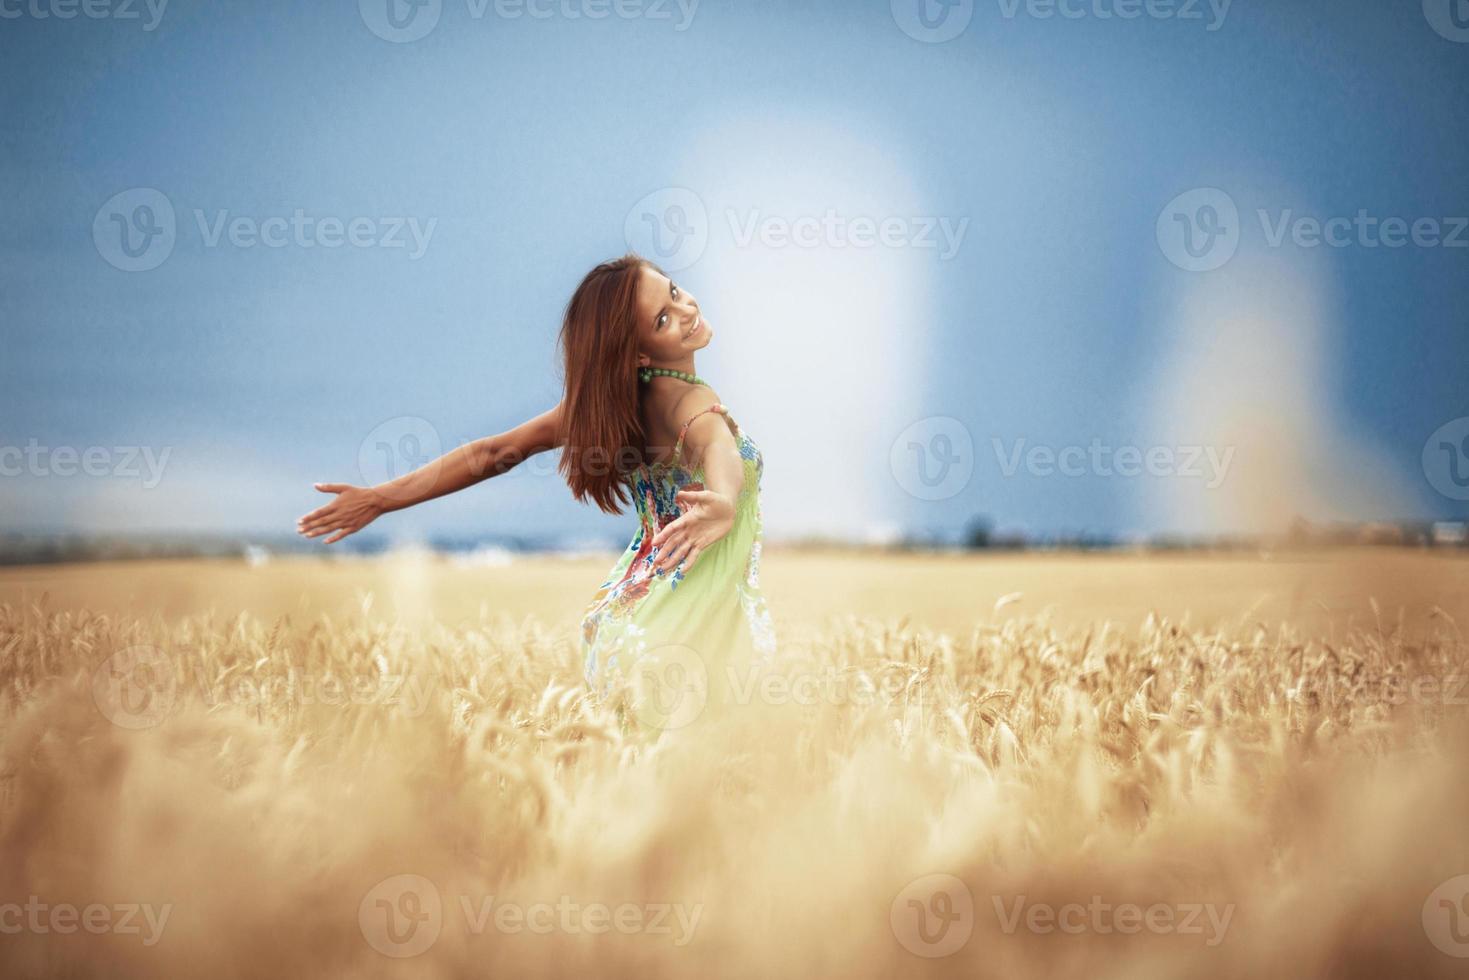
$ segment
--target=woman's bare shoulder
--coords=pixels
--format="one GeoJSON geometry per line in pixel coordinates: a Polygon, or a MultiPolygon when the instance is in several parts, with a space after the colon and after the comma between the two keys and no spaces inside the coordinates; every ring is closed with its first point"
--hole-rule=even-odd
{"type": "Polygon", "coordinates": [[[714,405],[719,404],[718,394],[711,387],[704,385],[692,385],[688,391],[684,392],[675,400],[670,420],[675,431],[680,428],[693,417],[714,405]]]}

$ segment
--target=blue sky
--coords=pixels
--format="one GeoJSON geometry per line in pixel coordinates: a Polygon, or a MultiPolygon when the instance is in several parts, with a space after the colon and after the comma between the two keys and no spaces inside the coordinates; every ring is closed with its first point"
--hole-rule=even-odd
{"type": "MultiPolygon", "coordinates": [[[[1294,514],[1318,518],[1449,518],[1469,513],[1449,470],[1469,411],[1469,233],[1453,219],[1469,214],[1469,38],[1444,3],[1136,4],[1121,0],[1045,3],[958,3],[925,35],[913,2],[498,3],[456,0],[397,10],[413,39],[393,42],[384,0],[314,4],[172,1],[62,19],[65,2],[0,4],[1,319],[7,344],[0,370],[0,524],[5,529],[284,531],[314,503],[313,480],[366,481],[416,455],[504,429],[556,402],[555,334],[569,293],[587,268],[632,246],[657,251],[704,306],[717,334],[697,364],[766,455],[765,516],[771,534],[883,535],[898,527],[955,529],[977,513],[1030,532],[1271,529],[1294,514]],[[1377,244],[1387,218],[1410,228],[1405,245],[1377,244]],[[124,226],[141,257],[120,251],[124,226]]],[[[388,534],[622,535],[632,523],[573,503],[548,462],[380,523],[388,534]]]]}

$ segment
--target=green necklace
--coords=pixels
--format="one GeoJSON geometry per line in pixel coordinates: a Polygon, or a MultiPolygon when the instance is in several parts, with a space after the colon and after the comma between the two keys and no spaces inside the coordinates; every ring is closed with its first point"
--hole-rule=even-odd
{"type": "Polygon", "coordinates": [[[668,368],[658,368],[644,367],[639,370],[640,377],[643,382],[649,382],[655,376],[668,376],[680,379],[693,384],[707,385],[708,383],[696,375],[668,368]]]}

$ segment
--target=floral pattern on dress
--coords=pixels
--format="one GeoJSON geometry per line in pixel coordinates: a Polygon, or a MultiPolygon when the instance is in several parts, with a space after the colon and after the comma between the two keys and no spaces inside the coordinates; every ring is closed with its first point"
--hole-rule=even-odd
{"type": "Polygon", "coordinates": [[[763,530],[759,490],[764,467],[762,453],[721,404],[715,404],[684,423],[670,459],[659,463],[641,465],[626,476],[639,517],[639,526],[625,550],[593,597],[582,620],[582,641],[586,679],[595,686],[604,668],[614,668],[620,659],[632,660],[646,652],[646,630],[637,622],[639,612],[665,585],[671,595],[685,579],[682,562],[667,576],[656,575],[651,568],[659,552],[650,542],[659,530],[683,514],[675,498],[684,489],[704,490],[702,467],[689,468],[682,463],[681,449],[688,427],[698,416],[711,411],[721,413],[731,425],[745,469],[744,485],[736,502],[735,522],[725,537],[752,541],[729,583],[711,583],[716,591],[687,601],[716,601],[720,591],[739,604],[742,623],[757,654],[769,658],[775,651],[775,628],[757,577],[763,530]]]}

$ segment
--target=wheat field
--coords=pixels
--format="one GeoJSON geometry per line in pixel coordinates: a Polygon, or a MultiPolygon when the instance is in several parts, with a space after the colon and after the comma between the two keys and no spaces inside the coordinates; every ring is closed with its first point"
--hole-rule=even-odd
{"type": "Polygon", "coordinates": [[[763,571],[783,648],[772,665],[721,665],[672,656],[594,695],[581,681],[575,618],[605,564],[600,558],[485,568],[426,558],[356,562],[168,562],[5,570],[0,575],[0,967],[5,976],[751,977],[1299,977],[1462,976],[1469,956],[1469,654],[1459,625],[1469,613],[1469,561],[1405,552],[1219,557],[922,557],[771,552],[763,571]]]}

